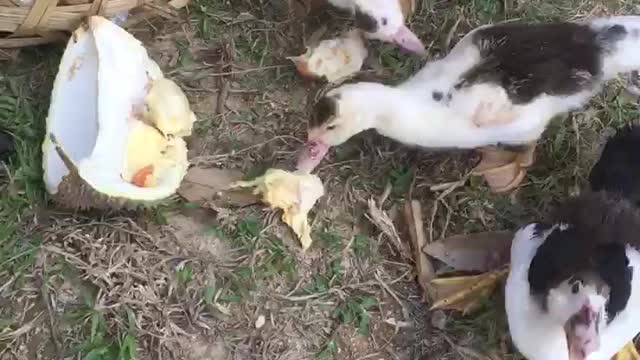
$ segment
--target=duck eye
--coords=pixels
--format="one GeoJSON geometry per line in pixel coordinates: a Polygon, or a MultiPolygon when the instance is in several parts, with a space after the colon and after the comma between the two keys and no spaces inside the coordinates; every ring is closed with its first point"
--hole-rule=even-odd
{"type": "Polygon", "coordinates": [[[577,294],[579,292],[581,283],[580,281],[575,281],[572,285],[572,286],[571,290],[573,294],[577,294]]]}
{"type": "Polygon", "coordinates": [[[385,17],[384,16],[381,20],[383,26],[386,26],[388,22],[387,18],[385,17]]]}
{"type": "Polygon", "coordinates": [[[336,127],[336,125],[330,125],[325,129],[330,130],[334,130],[336,127]]]}

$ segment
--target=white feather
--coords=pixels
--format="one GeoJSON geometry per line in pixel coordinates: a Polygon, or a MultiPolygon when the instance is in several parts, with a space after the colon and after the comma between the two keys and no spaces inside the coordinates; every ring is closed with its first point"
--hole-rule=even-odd
{"type": "MultiPolygon", "coordinates": [[[[538,236],[534,233],[535,224],[531,224],[518,231],[514,237],[511,249],[511,267],[505,288],[505,303],[511,337],[518,350],[529,360],[569,360],[565,333],[562,325],[543,312],[538,304],[531,298],[528,280],[528,272],[530,264],[538,248],[544,241],[551,229],[538,236]]],[[[585,360],[609,360],[628,342],[634,338],[640,330],[640,254],[636,249],[628,246],[626,252],[629,262],[629,266],[633,268],[632,292],[626,308],[616,316],[612,322],[602,330],[600,342],[601,346],[598,351],[590,354],[585,360]]]]}
{"type": "Polygon", "coordinates": [[[604,79],[591,89],[568,96],[556,96],[542,95],[527,104],[515,105],[511,103],[504,88],[495,85],[477,84],[455,93],[450,103],[432,100],[432,92],[452,89],[463,74],[480,61],[479,49],[472,42],[473,33],[492,25],[482,26],[473,30],[460,40],[446,57],[431,62],[411,78],[396,87],[367,83],[348,85],[338,91],[343,94],[353,94],[349,98],[353,108],[359,107],[363,126],[375,128],[379,133],[406,144],[427,147],[443,147],[472,148],[500,143],[510,143],[517,144],[533,142],[540,137],[548,124],[555,116],[581,108],[599,91],[606,81],[612,79],[619,73],[640,67],[640,16],[624,16],[626,17],[599,18],[589,23],[596,29],[614,24],[624,25],[628,32],[627,37],[617,43],[615,49],[604,56],[604,79]],[[506,112],[513,115],[511,121],[482,127],[474,123],[477,109],[485,104],[486,114],[479,116],[491,120],[506,112]]]}
{"type": "Polygon", "coordinates": [[[330,4],[334,5],[333,6],[347,10],[353,10],[355,6],[355,4],[354,0],[328,0],[330,4]]]}
{"type": "Polygon", "coordinates": [[[544,241],[549,232],[535,236],[535,224],[530,224],[517,232],[514,238],[511,249],[511,267],[505,288],[505,303],[511,337],[515,345],[522,354],[530,360],[569,360],[565,334],[562,326],[543,314],[542,309],[533,300],[530,296],[528,277],[529,266],[538,248],[544,241]]]}
{"type": "Polygon", "coordinates": [[[627,245],[626,254],[629,261],[629,266],[633,269],[631,294],[624,310],[617,315],[601,334],[600,349],[596,352],[589,355],[585,360],[609,360],[640,332],[640,254],[637,249],[627,245]]]}

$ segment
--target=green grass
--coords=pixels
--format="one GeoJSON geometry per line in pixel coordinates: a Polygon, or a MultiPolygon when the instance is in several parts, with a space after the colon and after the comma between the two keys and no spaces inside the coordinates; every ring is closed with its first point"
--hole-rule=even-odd
{"type": "Polygon", "coordinates": [[[378,304],[378,300],[374,297],[370,296],[359,295],[357,296],[353,296],[349,298],[340,306],[334,310],[334,316],[342,323],[348,325],[355,325],[361,335],[367,336],[369,332],[370,317],[369,310],[378,304]]]}
{"type": "MultiPolygon", "coordinates": [[[[370,270],[384,270],[394,266],[382,261],[384,246],[364,234],[346,235],[332,222],[321,219],[315,222],[312,252],[321,259],[310,265],[298,261],[290,244],[277,237],[263,221],[261,212],[254,209],[234,209],[231,223],[219,223],[213,219],[207,233],[225,242],[239,259],[236,267],[216,269],[204,282],[197,261],[187,261],[167,277],[176,284],[175,300],[194,289],[195,297],[213,314],[218,306],[234,309],[232,325],[220,320],[229,341],[241,344],[253,330],[236,325],[247,322],[244,315],[261,309],[267,300],[272,309],[289,306],[271,297],[276,290],[318,300],[319,304],[300,302],[294,304],[290,314],[280,311],[277,322],[297,321],[301,312],[321,309],[307,318],[332,321],[332,325],[308,326],[309,335],[321,338],[311,349],[319,360],[329,360],[339,352],[335,331],[338,326],[353,327],[366,337],[370,332],[371,313],[390,304],[379,304],[382,292],[359,291],[348,287],[373,281],[370,270]],[[345,264],[356,264],[347,270],[345,264]]],[[[552,123],[538,149],[538,159],[528,175],[528,183],[514,198],[490,194],[482,180],[475,177],[444,199],[453,210],[446,234],[515,227],[526,221],[542,217],[549,207],[583,184],[591,162],[590,150],[605,128],[616,128],[640,116],[637,106],[623,101],[613,93],[595,98],[590,107],[594,112],[592,120],[580,122],[573,128],[572,117],[552,123]],[[477,217],[478,210],[485,217],[486,224],[477,217]]],[[[16,289],[25,284],[22,276],[31,272],[42,239],[22,226],[43,205],[46,197],[41,183],[41,148],[49,87],[41,78],[53,79],[60,50],[46,53],[26,52],[33,58],[17,67],[0,67],[0,127],[16,136],[18,150],[9,162],[10,180],[0,187],[0,285],[17,274],[16,289]]],[[[226,78],[237,90],[256,90],[261,94],[241,110],[216,118],[211,144],[240,149],[247,147],[246,139],[231,131],[217,133],[219,126],[247,127],[270,135],[274,128],[289,136],[294,133],[287,126],[298,120],[288,114],[304,115],[295,107],[300,100],[291,101],[280,117],[268,117],[283,106],[278,102],[270,103],[269,92],[275,89],[289,93],[290,87],[302,85],[292,67],[260,69],[286,62],[272,55],[279,45],[273,37],[287,31],[262,2],[250,0],[231,4],[216,0],[195,0],[190,6],[191,23],[196,27],[195,36],[207,44],[230,39],[234,45],[233,70],[252,69],[248,73],[226,78]],[[255,18],[245,15],[248,10],[255,18]]],[[[335,150],[335,162],[350,162],[349,166],[328,170],[322,177],[333,181],[327,190],[333,195],[343,192],[342,185],[349,184],[345,191],[360,194],[355,203],[336,204],[346,212],[336,220],[349,225],[360,224],[365,206],[362,197],[377,196],[389,182],[393,189],[385,208],[400,204],[414,180],[435,177],[442,174],[420,173],[404,160],[400,153],[366,156],[376,168],[360,169],[354,164],[362,155],[362,146],[350,145],[335,150]]],[[[48,275],[58,275],[71,282],[83,304],[68,315],[66,325],[80,333],[71,343],[83,359],[133,359],[144,335],[136,331],[133,312],[125,307],[115,312],[100,311],[92,286],[74,280],[76,276],[55,266],[48,275]]],[[[532,0],[519,7],[502,0],[464,0],[442,9],[442,2],[424,2],[426,6],[441,7],[412,20],[415,27],[421,30],[432,53],[443,52],[447,33],[461,15],[466,15],[460,29],[505,19],[546,20],[564,19],[589,10],[587,2],[572,0],[548,1],[532,0]]],[[[457,339],[473,335],[470,346],[483,352],[497,348],[506,329],[499,306],[489,300],[480,311],[469,317],[454,317],[444,331],[457,339]]],[[[401,81],[419,69],[424,60],[403,54],[391,46],[377,44],[379,63],[392,74],[392,82],[401,81]]],[[[241,159],[227,158],[224,164],[246,169],[246,178],[252,178],[280,160],[257,151],[244,153],[241,159]],[[257,157],[265,163],[253,162],[257,157]]],[[[186,36],[177,36],[178,58],[177,73],[201,65],[186,36]]],[[[144,214],[153,224],[166,225],[169,211],[178,207],[194,205],[177,203],[150,210],[144,214]]],[[[14,318],[0,310],[0,329],[19,326],[14,318]]],[[[442,229],[447,209],[441,205],[435,225],[436,236],[442,229]]],[[[617,9],[631,10],[633,3],[623,1],[606,5],[617,9]]],[[[397,292],[408,284],[404,281],[393,285],[397,292]]],[[[432,194],[423,194],[425,209],[432,194]]],[[[262,328],[264,340],[273,334],[262,328]]]]}
{"type": "Polygon", "coordinates": [[[25,233],[21,226],[25,218],[36,212],[45,199],[42,181],[41,148],[45,126],[48,96],[47,91],[55,67],[56,53],[52,51],[48,59],[37,52],[25,51],[22,55],[23,66],[0,66],[0,120],[0,129],[12,135],[15,140],[15,152],[8,161],[8,178],[0,181],[0,284],[12,276],[21,277],[24,273],[29,273],[41,241],[40,235],[32,233],[25,233]],[[35,71],[24,71],[30,68],[35,71]],[[38,87],[44,83],[43,88],[38,87]]]}
{"type": "Polygon", "coordinates": [[[335,340],[331,338],[315,356],[315,360],[327,360],[331,359],[337,354],[338,350],[338,346],[335,340]]]}

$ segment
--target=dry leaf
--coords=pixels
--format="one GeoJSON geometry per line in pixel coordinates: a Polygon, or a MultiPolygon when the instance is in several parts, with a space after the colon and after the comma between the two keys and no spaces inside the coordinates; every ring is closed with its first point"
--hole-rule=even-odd
{"type": "Polygon", "coordinates": [[[242,179],[244,175],[237,170],[193,167],[188,172],[181,184],[177,193],[189,202],[199,203],[212,202],[218,206],[234,205],[237,206],[244,206],[258,202],[260,200],[254,195],[243,192],[235,191],[230,189],[231,184],[242,179]]]}
{"type": "Polygon", "coordinates": [[[443,262],[458,271],[472,271],[482,272],[491,271],[508,264],[510,256],[510,249],[513,236],[513,232],[509,231],[500,231],[498,232],[485,232],[470,234],[464,234],[452,236],[426,245],[423,249],[427,254],[443,262]]]}
{"type": "Polygon", "coordinates": [[[637,350],[635,344],[631,341],[630,341],[611,359],[614,360],[640,360],[640,355],[637,350]]]}
{"type": "Polygon", "coordinates": [[[324,188],[322,183],[317,175],[300,173],[295,172],[291,173],[283,170],[275,169],[268,169],[264,175],[251,181],[239,181],[232,184],[231,188],[240,187],[255,187],[253,193],[256,195],[262,194],[262,200],[273,208],[278,208],[283,210],[282,220],[291,227],[299,238],[302,245],[303,250],[308,249],[313,241],[310,236],[311,230],[307,220],[307,215],[318,199],[324,195],[324,188]]]}
{"type": "Polygon", "coordinates": [[[499,270],[478,275],[468,276],[445,277],[437,278],[431,281],[431,288],[434,293],[434,302],[430,310],[441,309],[457,310],[465,314],[475,310],[480,304],[481,299],[490,295],[501,280],[507,276],[509,268],[499,270]]]}
{"type": "Polygon", "coordinates": [[[435,272],[431,262],[422,250],[427,242],[422,219],[422,213],[420,203],[416,200],[406,201],[404,208],[405,216],[409,229],[409,233],[414,252],[414,260],[416,264],[418,281],[426,294],[430,294],[430,282],[435,278],[435,272]]]}
{"type": "Polygon", "coordinates": [[[415,11],[416,9],[416,0],[402,0],[398,1],[400,2],[402,12],[405,19],[409,18],[415,11]]]}

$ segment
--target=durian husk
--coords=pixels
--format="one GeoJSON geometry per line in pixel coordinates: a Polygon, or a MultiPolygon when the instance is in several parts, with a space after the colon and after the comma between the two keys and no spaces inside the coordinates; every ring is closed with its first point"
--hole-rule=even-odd
{"type": "MultiPolygon", "coordinates": [[[[90,178],[85,179],[81,174],[84,165],[80,161],[76,162],[69,156],[70,152],[65,150],[64,144],[56,139],[55,130],[49,128],[49,117],[47,123],[47,134],[44,140],[43,149],[45,154],[53,150],[59,157],[62,164],[68,171],[65,175],[61,175],[59,182],[53,188],[45,181],[51,200],[59,207],[76,210],[132,210],[144,207],[153,207],[171,198],[171,193],[157,197],[151,196],[145,196],[125,197],[127,193],[98,191],[90,182],[90,178]]],[[[81,37],[88,36],[87,32],[92,31],[92,27],[103,26],[107,20],[100,17],[91,17],[74,32],[61,61],[61,67],[54,83],[54,93],[56,89],[56,84],[67,74],[62,74],[62,63],[67,60],[66,66],[70,69],[69,64],[76,63],[68,59],[76,59],[72,57],[65,60],[69,47],[77,43],[81,37]]],[[[176,178],[185,176],[188,165],[186,154],[186,145],[183,150],[181,146],[178,157],[179,165],[172,176],[176,178]]],[[[147,69],[147,75],[151,80],[162,76],[160,69],[154,61],[145,55],[144,65],[147,69]]],[[[129,41],[125,35],[123,44],[115,44],[122,49],[127,49],[127,46],[138,46],[139,40],[129,41]]],[[[43,157],[43,169],[46,178],[47,168],[45,159],[43,157]]],[[[121,38],[124,30],[120,29],[120,34],[121,38]]],[[[175,138],[184,143],[183,139],[175,138]]],[[[127,135],[123,131],[123,136],[127,135]]]]}
{"type": "Polygon", "coordinates": [[[121,210],[134,210],[153,207],[163,202],[165,200],[149,201],[150,200],[141,201],[120,197],[107,195],[93,189],[90,184],[83,179],[80,175],[78,169],[71,159],[66,154],[60,145],[56,140],[54,135],[50,134],[49,140],[53,143],[56,151],[70,172],[63,177],[55,194],[50,194],[51,199],[60,207],[72,210],[110,210],[114,211],[121,210]]]}

